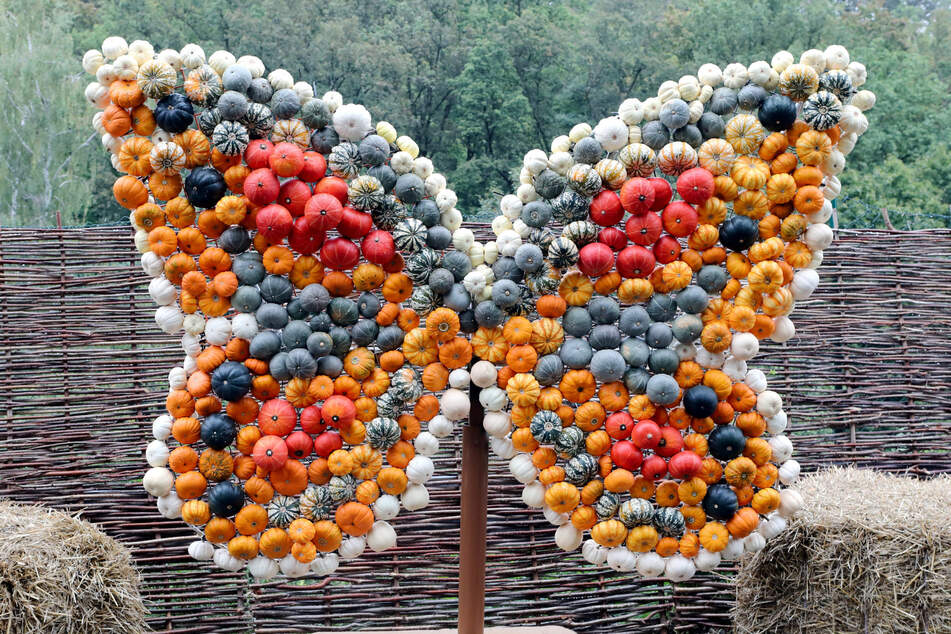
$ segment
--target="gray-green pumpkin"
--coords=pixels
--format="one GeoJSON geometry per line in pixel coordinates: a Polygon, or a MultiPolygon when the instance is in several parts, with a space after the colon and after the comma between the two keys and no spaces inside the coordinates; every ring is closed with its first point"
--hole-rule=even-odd
{"type": "Polygon", "coordinates": [[[618,512],[619,520],[628,528],[632,528],[636,526],[652,523],[653,517],[653,506],[650,501],[642,498],[631,498],[620,505],[618,512]]]}
{"type": "Polygon", "coordinates": [[[406,253],[415,253],[426,247],[427,233],[427,228],[424,222],[416,218],[407,218],[399,222],[399,223],[392,232],[392,235],[397,248],[406,253]]]}
{"type": "Polygon", "coordinates": [[[553,445],[557,440],[563,428],[560,417],[554,412],[549,410],[541,410],[533,416],[530,425],[530,430],[536,441],[543,445],[553,445]]]}
{"type": "Polygon", "coordinates": [[[650,378],[646,387],[646,393],[651,402],[662,405],[669,405],[676,401],[679,395],[680,388],[673,376],[666,374],[656,374],[650,378]]]}
{"type": "Polygon", "coordinates": [[[300,515],[305,518],[311,521],[315,521],[331,519],[335,512],[335,503],[328,488],[324,486],[308,486],[306,490],[300,495],[300,515]]]}
{"type": "Polygon", "coordinates": [[[267,507],[269,523],[274,526],[285,528],[295,519],[299,518],[300,510],[298,499],[295,497],[280,495],[274,495],[269,503],[267,507]]]}
{"type": "Polygon", "coordinates": [[[575,426],[570,426],[561,430],[555,442],[555,450],[559,455],[569,457],[575,456],[585,450],[585,434],[581,429],[575,426]]]}
{"type": "Polygon", "coordinates": [[[645,342],[638,338],[628,337],[623,340],[618,349],[622,356],[630,367],[635,368],[642,367],[647,363],[650,353],[650,349],[645,342]]]}
{"type": "Polygon", "coordinates": [[[564,375],[564,365],[560,357],[555,354],[549,354],[541,357],[537,362],[533,372],[536,379],[541,385],[549,386],[557,384],[564,375]]]}
{"type": "Polygon", "coordinates": [[[655,527],[663,536],[674,537],[681,537],[685,529],[685,520],[682,514],[678,508],[666,507],[661,507],[654,510],[652,521],[655,527]]]}
{"type": "Polygon", "coordinates": [[[582,486],[592,479],[598,471],[598,462],[593,456],[586,452],[571,457],[564,465],[565,475],[565,481],[576,486],[582,486]]]}
{"type": "Polygon", "coordinates": [[[617,381],[621,379],[624,373],[627,368],[627,364],[621,354],[616,349],[603,349],[595,352],[590,363],[590,371],[599,382],[606,383],[617,381]]]}
{"type": "Polygon", "coordinates": [[[702,319],[698,315],[692,314],[678,316],[671,326],[672,332],[677,340],[682,343],[689,343],[694,341],[699,337],[703,327],[702,319]]]}
{"type": "Polygon", "coordinates": [[[605,491],[597,500],[594,507],[599,519],[603,520],[613,518],[618,511],[620,504],[620,497],[615,493],[605,491]]]}
{"type": "Polygon", "coordinates": [[[563,344],[558,353],[562,361],[568,368],[575,369],[580,369],[585,368],[592,362],[593,352],[590,345],[585,339],[579,338],[569,338],[563,344]]]}

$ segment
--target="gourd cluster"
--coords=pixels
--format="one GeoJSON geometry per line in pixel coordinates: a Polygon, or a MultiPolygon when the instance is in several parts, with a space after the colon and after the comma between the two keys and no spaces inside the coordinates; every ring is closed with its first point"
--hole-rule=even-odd
{"type": "Polygon", "coordinates": [[[581,123],[552,141],[550,152],[534,149],[525,155],[518,191],[502,198],[492,228],[497,238],[481,247],[484,261],[462,281],[471,293],[486,298],[475,305],[473,382],[478,385],[492,447],[524,486],[523,500],[557,526],[555,542],[568,552],[579,547],[589,562],[679,581],[764,545],[802,504],[792,485],[799,475],[780,395],[768,389],[765,373],[748,365],[766,339],[784,343],[795,334],[790,312],[816,289],[823,252],[834,239],[829,221],[847,156],[868,125],[864,112],[874,105],[874,94],[862,89],[867,71],[840,46],[805,51],[798,61],[786,50],[754,64],[704,65],[695,74],[662,84],[654,97],[624,101],[616,115],[591,126],[581,123]]]}
{"type": "Polygon", "coordinates": [[[166,411],[154,421],[143,484],[167,518],[180,517],[202,533],[188,552],[232,571],[247,567],[255,577],[333,573],[340,560],[395,546],[396,534],[390,523],[400,512],[425,508],[438,444],[468,412],[470,345],[453,310],[436,306],[457,304],[472,263],[467,253],[452,248],[461,220],[454,193],[413,141],[384,121],[372,126],[370,113],[362,105],[346,104],[335,91],[315,98],[313,87],[280,69],[267,73],[259,58],[218,51],[207,57],[197,44],[156,52],[148,42],[111,37],[83,57],[83,68],[95,77],[84,93],[99,110],[92,120],[119,175],[113,189],[117,201],[128,209],[159,325],[166,333],[183,333],[184,362],[170,371],[166,411]]]}

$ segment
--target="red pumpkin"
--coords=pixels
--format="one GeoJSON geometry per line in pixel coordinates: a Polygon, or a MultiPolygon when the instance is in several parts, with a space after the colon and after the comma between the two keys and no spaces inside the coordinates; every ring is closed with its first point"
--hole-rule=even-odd
{"type": "Polygon", "coordinates": [[[266,205],[276,200],[280,190],[280,184],[276,176],[268,168],[258,168],[249,173],[244,182],[243,189],[244,194],[250,202],[256,205],[266,205]]]}
{"type": "Polygon", "coordinates": [[[699,473],[702,467],[702,458],[692,451],[681,451],[671,456],[668,466],[671,477],[678,479],[686,480],[691,478],[699,473]]]}
{"type": "Polygon", "coordinates": [[[353,402],[345,396],[339,395],[332,395],[325,400],[324,405],[321,410],[321,414],[325,423],[331,427],[339,429],[346,429],[352,424],[356,416],[356,409],[353,402]]]}
{"type": "Polygon", "coordinates": [[[373,224],[372,216],[368,213],[361,212],[348,206],[343,208],[343,213],[339,223],[336,228],[339,233],[344,236],[353,239],[357,239],[367,235],[372,230],[373,224]]]}
{"type": "Polygon", "coordinates": [[[599,276],[609,271],[614,264],[614,254],[610,247],[605,244],[598,242],[594,242],[583,246],[579,252],[578,266],[581,271],[587,275],[594,277],[599,276]]]}
{"type": "Polygon", "coordinates": [[[404,264],[404,260],[402,256],[399,252],[396,252],[392,259],[382,265],[382,267],[386,273],[398,273],[403,271],[404,264]]]}
{"type": "Polygon", "coordinates": [[[634,426],[630,436],[635,445],[642,449],[655,449],[658,445],[661,439],[661,431],[659,426],[653,420],[645,419],[637,422],[634,426]]]}
{"type": "Polygon", "coordinates": [[[687,170],[680,175],[676,182],[677,192],[683,200],[689,203],[697,205],[704,203],[714,193],[714,177],[710,172],[701,167],[695,167],[687,170]]]}
{"type": "Polygon", "coordinates": [[[334,270],[347,270],[352,268],[359,262],[360,256],[360,250],[356,244],[345,238],[338,237],[325,242],[320,252],[320,260],[327,267],[334,270]]]}
{"type": "Polygon", "coordinates": [[[617,194],[609,190],[603,190],[593,198],[590,204],[590,216],[593,222],[601,226],[609,227],[618,223],[624,217],[624,209],[617,194]]]}
{"type": "Polygon", "coordinates": [[[628,238],[637,245],[648,246],[654,243],[660,236],[663,230],[661,219],[657,214],[644,212],[644,214],[631,216],[627,221],[625,225],[625,232],[628,238]]]}
{"type": "Polygon", "coordinates": [[[270,204],[258,210],[255,219],[258,232],[263,235],[271,243],[280,243],[291,231],[293,224],[293,218],[288,210],[282,206],[277,204],[270,204]]]}
{"type": "Polygon", "coordinates": [[[631,436],[631,432],[634,425],[633,418],[627,412],[619,411],[608,416],[605,422],[605,429],[610,437],[617,440],[629,439],[631,436]]]}
{"type": "Polygon", "coordinates": [[[313,229],[306,217],[302,216],[294,220],[289,240],[290,247],[298,253],[304,255],[310,255],[316,252],[324,242],[326,236],[326,232],[313,229]]]}
{"type": "Polygon", "coordinates": [[[632,441],[628,440],[620,440],[611,447],[610,457],[613,463],[619,467],[630,471],[634,471],[642,466],[644,459],[642,453],[632,441]]]}
{"type": "Polygon", "coordinates": [[[667,462],[660,456],[655,454],[647,457],[640,466],[641,473],[644,477],[654,481],[661,479],[667,474],[667,462]]]}
{"type": "Polygon", "coordinates": [[[664,235],[653,245],[653,255],[660,264],[667,264],[676,260],[679,256],[681,252],[681,247],[677,239],[669,235],[664,235]]]}
{"type": "Polygon", "coordinates": [[[376,264],[382,264],[389,261],[393,256],[395,252],[395,244],[392,236],[389,232],[382,230],[375,230],[366,235],[361,246],[364,257],[370,262],[376,264]]]}
{"type": "Polygon", "coordinates": [[[314,442],[314,448],[317,455],[323,458],[329,457],[331,453],[343,447],[343,441],[341,437],[337,432],[328,430],[318,435],[314,442]]]}
{"type": "Polygon", "coordinates": [[[343,207],[340,201],[332,195],[325,193],[316,193],[307,202],[305,206],[304,213],[315,229],[323,231],[328,231],[336,227],[342,218],[343,212],[343,207]]]}
{"type": "Polygon", "coordinates": [[[629,180],[625,182],[620,191],[620,196],[619,201],[624,209],[636,216],[646,214],[652,207],[655,195],[655,189],[651,185],[647,179],[637,177],[629,180]]]}
{"type": "Polygon", "coordinates": [[[618,251],[624,248],[627,244],[627,238],[623,231],[613,226],[611,227],[606,227],[599,231],[598,236],[598,241],[608,245],[613,251],[618,251]]]}
{"type": "Polygon", "coordinates": [[[297,420],[296,410],[290,402],[280,399],[271,399],[263,402],[258,415],[258,425],[263,433],[283,437],[290,433],[295,427],[297,420]]]}
{"type": "Polygon", "coordinates": [[[282,142],[275,145],[273,150],[269,158],[269,166],[274,173],[281,177],[286,178],[297,176],[303,168],[304,164],[304,160],[303,151],[294,143],[286,142],[282,142]]]}
{"type": "Polygon", "coordinates": [[[314,444],[311,438],[306,432],[298,430],[290,434],[285,441],[288,452],[291,457],[295,459],[300,460],[310,455],[314,448],[314,444]]]}
{"type": "Polygon", "coordinates": [[[304,165],[298,176],[301,180],[311,183],[315,183],[325,177],[327,166],[326,161],[322,154],[313,151],[303,152],[304,165]]]}
{"type": "Polygon", "coordinates": [[[673,195],[673,191],[670,185],[665,179],[658,177],[647,178],[653,188],[654,194],[654,199],[650,209],[653,211],[659,211],[666,207],[670,202],[673,195]]]}
{"type": "Polygon", "coordinates": [[[327,430],[327,425],[323,420],[321,416],[321,408],[315,405],[311,405],[302,409],[300,415],[300,421],[301,427],[307,434],[317,435],[322,433],[327,430]]]}
{"type": "Polygon", "coordinates": [[[306,203],[308,202],[312,194],[309,186],[301,180],[297,179],[292,179],[285,182],[280,189],[277,202],[289,210],[295,218],[303,216],[306,203]]]}
{"type": "Polygon", "coordinates": [[[698,222],[698,216],[696,211],[687,202],[681,201],[675,201],[666,206],[661,216],[662,221],[665,231],[675,237],[687,237],[696,229],[698,222]]]}
{"type": "Polygon", "coordinates": [[[655,454],[665,457],[670,457],[683,450],[684,446],[683,436],[679,430],[667,424],[660,428],[661,433],[661,437],[660,441],[655,449],[655,454]]]}
{"type": "Polygon", "coordinates": [[[656,263],[656,259],[651,251],[642,246],[632,245],[623,249],[618,253],[616,269],[622,277],[629,278],[647,278],[653,271],[656,263]]]}
{"type": "Polygon", "coordinates": [[[256,170],[268,167],[269,158],[274,148],[273,143],[266,139],[257,139],[250,142],[245,151],[244,158],[247,165],[251,170],[256,170]]]}
{"type": "Polygon", "coordinates": [[[315,186],[314,190],[315,194],[320,193],[325,193],[334,196],[342,205],[347,203],[348,197],[348,186],[345,180],[336,176],[328,176],[319,180],[315,186]]]}
{"type": "Polygon", "coordinates": [[[282,438],[272,435],[264,435],[256,441],[252,450],[252,457],[256,465],[265,471],[269,472],[277,470],[283,467],[287,461],[288,457],[288,449],[286,444],[282,438]]]}

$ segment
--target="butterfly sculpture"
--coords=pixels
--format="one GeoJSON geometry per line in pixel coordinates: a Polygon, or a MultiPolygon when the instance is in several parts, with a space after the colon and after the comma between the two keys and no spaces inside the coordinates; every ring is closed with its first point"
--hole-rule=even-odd
{"type": "Polygon", "coordinates": [[[201,533],[188,552],[232,571],[248,567],[253,576],[331,574],[342,560],[395,545],[394,517],[426,506],[438,443],[469,415],[469,383],[477,386],[493,448],[524,487],[523,500],[556,524],[555,543],[597,564],[680,580],[764,544],[802,504],[791,484],[798,475],[780,396],[767,388],[764,372],[747,367],[763,339],[786,341],[795,333],[787,314],[818,285],[817,269],[833,236],[828,221],[846,156],[868,124],[863,112],[875,104],[862,67],[839,45],[745,65],[704,66],[642,102],[632,98],[592,129],[586,123],[525,156],[519,189],[501,199],[491,242],[482,243],[462,224],[455,194],[413,141],[333,91],[316,98],[312,86],[279,69],[268,73],[260,59],[217,51],[209,57],[195,44],[156,53],[150,43],[111,37],[83,57],[89,102],[100,109],[93,121],[118,173],[114,196],[129,211],[160,328],[181,337],[186,359],[170,373],[166,412],[155,420],[143,483],[165,517],[180,517],[201,533]]]}

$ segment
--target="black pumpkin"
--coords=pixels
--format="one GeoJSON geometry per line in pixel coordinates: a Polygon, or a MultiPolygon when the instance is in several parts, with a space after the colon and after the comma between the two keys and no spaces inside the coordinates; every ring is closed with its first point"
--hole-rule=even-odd
{"type": "Polygon", "coordinates": [[[200,167],[192,170],[186,178],[184,186],[186,196],[190,204],[196,208],[213,208],[225,194],[227,190],[227,185],[222,174],[212,167],[200,167]]]}
{"type": "Polygon", "coordinates": [[[788,97],[783,95],[775,94],[766,98],[760,106],[758,113],[759,120],[766,129],[775,132],[784,131],[790,128],[796,120],[797,112],[797,108],[795,102],[788,97]]]}
{"type": "Polygon", "coordinates": [[[759,237],[759,230],[758,223],[752,218],[745,216],[734,216],[723,223],[720,228],[719,236],[721,244],[725,247],[733,251],[742,251],[747,249],[755,243],[759,237]]]}
{"type": "Polygon", "coordinates": [[[742,453],[745,447],[745,439],[744,435],[740,429],[734,425],[723,425],[715,428],[708,436],[708,443],[710,454],[715,458],[722,461],[727,461],[737,457],[742,453]]]}
{"type": "Polygon", "coordinates": [[[169,133],[176,134],[181,133],[188,129],[194,121],[194,110],[191,103],[184,94],[173,92],[159,100],[154,110],[155,121],[158,126],[169,133]]]}
{"type": "Polygon", "coordinates": [[[230,482],[225,482],[217,485],[211,489],[208,495],[208,502],[210,510],[214,515],[222,517],[233,517],[242,507],[244,503],[244,492],[239,486],[230,482]]]}
{"type": "Polygon", "coordinates": [[[683,399],[683,405],[687,414],[695,418],[705,418],[713,415],[718,405],[718,399],[716,393],[710,387],[703,385],[696,385],[686,390],[683,399]]]}
{"type": "Polygon", "coordinates": [[[214,393],[223,400],[230,401],[237,401],[247,394],[251,385],[251,374],[247,367],[241,363],[233,361],[226,361],[212,371],[211,383],[214,393]]]}
{"type": "Polygon", "coordinates": [[[402,329],[395,325],[389,325],[380,330],[377,336],[377,345],[381,351],[385,352],[399,349],[403,342],[405,333],[402,329]]]}
{"type": "Polygon", "coordinates": [[[378,314],[381,308],[381,304],[379,298],[371,292],[364,292],[357,298],[357,306],[361,317],[372,319],[378,314]]]}
{"type": "Polygon", "coordinates": [[[251,246],[251,239],[248,231],[242,227],[236,225],[230,227],[224,231],[218,239],[218,245],[229,254],[237,254],[245,252],[251,246]]]}
{"type": "Polygon", "coordinates": [[[229,446],[234,440],[236,436],[236,430],[234,421],[227,415],[219,412],[207,416],[202,423],[200,435],[203,442],[209,447],[215,450],[221,450],[229,446]]]}
{"type": "Polygon", "coordinates": [[[735,493],[726,484],[713,484],[707,491],[702,503],[703,509],[707,515],[717,520],[724,521],[730,520],[736,512],[738,508],[738,499],[735,493]]]}
{"type": "Polygon", "coordinates": [[[471,310],[465,310],[459,313],[460,327],[461,332],[469,334],[475,333],[478,329],[479,325],[475,317],[474,311],[470,309],[471,310]]]}

